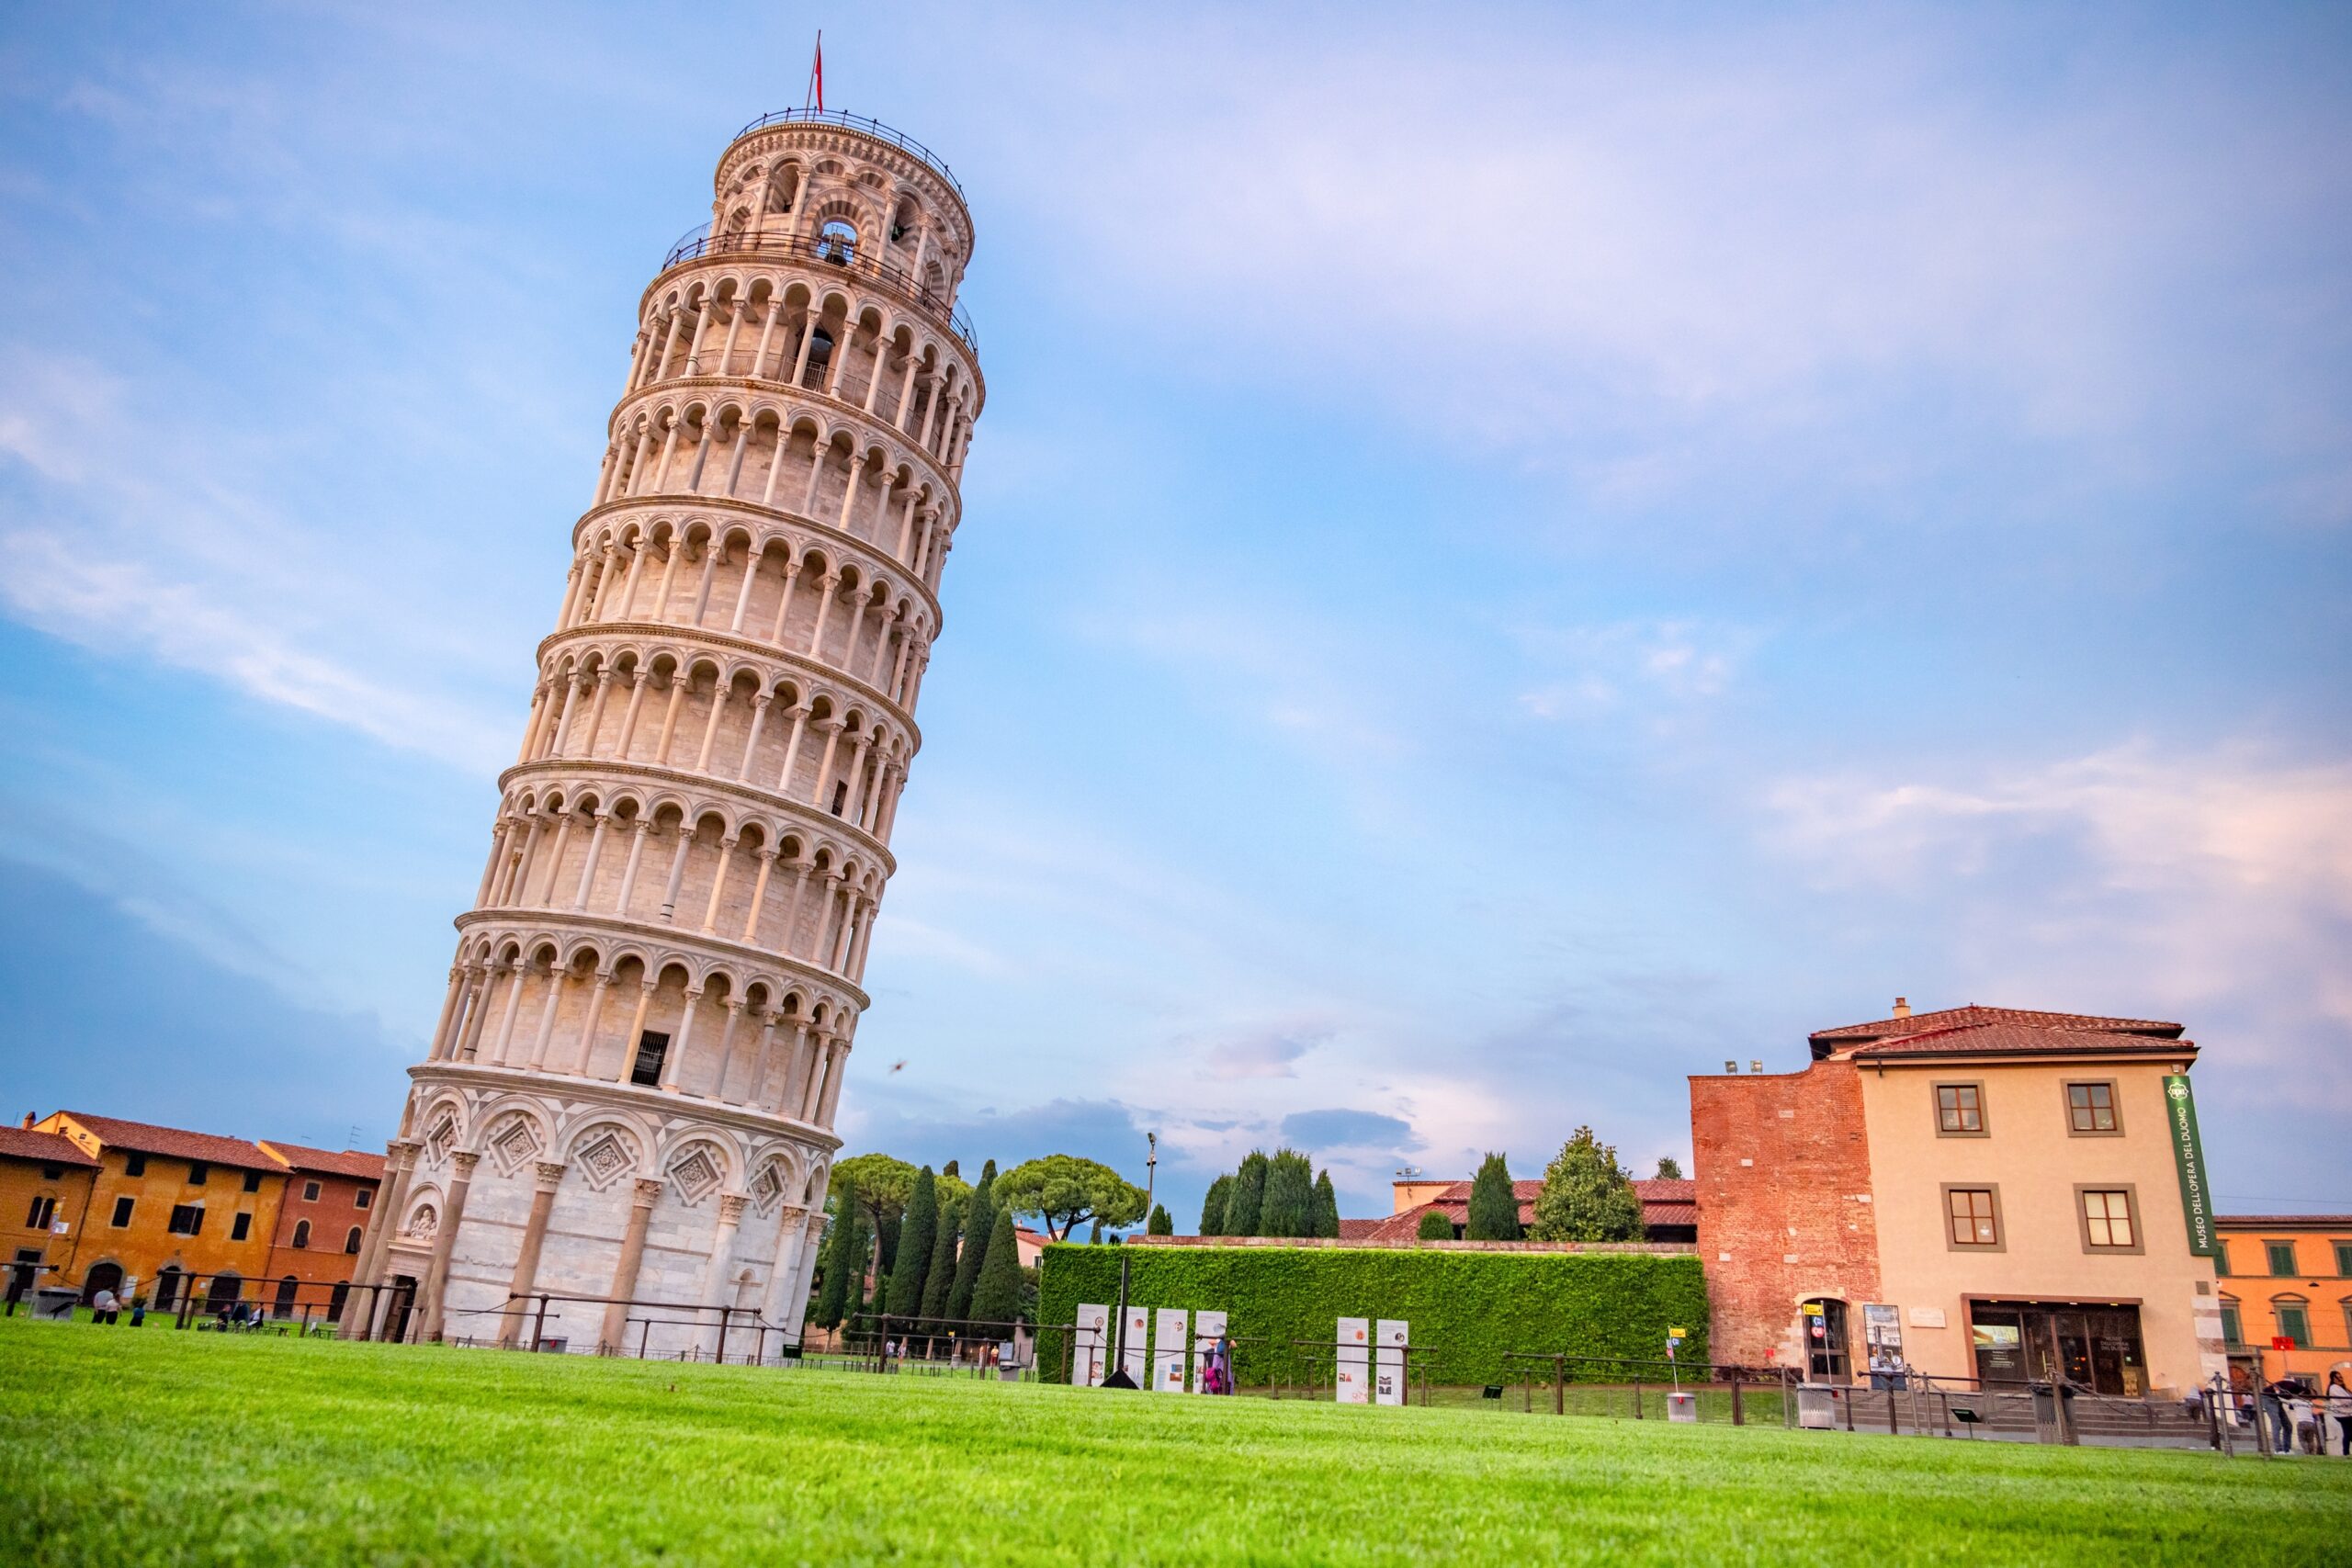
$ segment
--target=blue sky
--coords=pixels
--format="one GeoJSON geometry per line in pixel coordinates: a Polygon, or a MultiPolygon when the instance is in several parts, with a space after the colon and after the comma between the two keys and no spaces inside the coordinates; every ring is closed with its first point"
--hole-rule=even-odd
{"type": "Polygon", "coordinates": [[[487,847],[493,773],[511,755],[645,284],[669,243],[707,216],[712,164],[740,124],[800,99],[810,31],[826,28],[830,106],[878,116],[951,161],[980,229],[967,292],[989,382],[897,850],[842,1122],[850,1145],[970,1165],[1066,1148],[1140,1170],[1145,1128],[1179,1216],[1240,1152],[1288,1137],[1332,1167],[1347,1213],[1380,1213],[1398,1165],[1464,1174],[1491,1147],[1528,1175],[1587,1121],[1635,1165],[1689,1153],[1683,1076],[1736,1058],[1794,1069],[1808,1030],[1963,1001],[2181,1019],[2204,1048],[2199,1095],[2217,1187],[2232,1208],[2352,1207],[2352,24],[2331,9],[1309,8],[282,6],[28,8],[0,24],[0,880],[1,1070],[18,1112],[68,1105],[330,1145],[389,1132],[487,847]]]}

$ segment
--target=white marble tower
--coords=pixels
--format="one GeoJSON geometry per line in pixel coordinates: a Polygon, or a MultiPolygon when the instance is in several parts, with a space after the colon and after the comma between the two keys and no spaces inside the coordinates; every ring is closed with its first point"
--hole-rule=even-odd
{"type": "Polygon", "coordinates": [[[537,679],[516,762],[504,772],[489,862],[467,912],[429,1059],[417,1065],[358,1280],[391,1283],[376,1333],[514,1343],[539,1327],[510,1297],[597,1298],[549,1303],[543,1332],[574,1348],[714,1348],[726,1305],[729,1358],[797,1340],[835,1137],[831,1129],[865,995],[859,981],[892,858],[888,838],[919,738],[913,713],[941,616],[937,584],[960,517],[958,476],[984,397],[972,333],[955,302],[975,239],[960,188],[942,161],[895,131],[838,114],[796,111],[764,117],[736,136],[718,161],[710,227],[673,250],[646,291],[593,503],[573,528],[574,558],[553,630],[537,648],[537,679]]]}

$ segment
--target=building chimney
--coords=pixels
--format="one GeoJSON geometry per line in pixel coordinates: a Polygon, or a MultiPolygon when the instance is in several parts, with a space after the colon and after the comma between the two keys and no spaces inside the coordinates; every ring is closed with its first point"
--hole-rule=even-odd
{"type": "Polygon", "coordinates": [[[36,1118],[33,1112],[28,1111],[24,1114],[21,1125],[23,1130],[30,1130],[35,1126],[36,1118]]]}
{"type": "Polygon", "coordinates": [[[1912,1014],[1912,1010],[1906,998],[1897,997],[1894,1000],[1892,1016],[1896,1019],[1908,1019],[1912,1014]]]}

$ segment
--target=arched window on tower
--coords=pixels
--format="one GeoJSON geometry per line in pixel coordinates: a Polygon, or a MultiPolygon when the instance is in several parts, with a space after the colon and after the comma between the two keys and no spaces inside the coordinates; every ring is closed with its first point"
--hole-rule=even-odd
{"type": "Polygon", "coordinates": [[[808,369],[802,384],[805,389],[820,389],[826,385],[826,372],[834,346],[834,337],[830,330],[820,326],[813,331],[808,359],[808,369]]]}
{"type": "Polygon", "coordinates": [[[845,220],[836,219],[826,221],[819,231],[816,242],[816,254],[819,258],[846,266],[854,262],[857,240],[856,230],[845,220]]]}

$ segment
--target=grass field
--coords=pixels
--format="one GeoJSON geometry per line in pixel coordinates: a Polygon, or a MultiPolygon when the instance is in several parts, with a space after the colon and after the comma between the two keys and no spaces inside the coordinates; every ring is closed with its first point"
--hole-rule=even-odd
{"type": "Polygon", "coordinates": [[[825,1372],[794,1372],[34,1324],[0,1319],[0,1557],[12,1563],[285,1562],[2332,1562],[2352,1552],[2352,1465],[1566,1419],[1493,1410],[1354,1409],[825,1372]]]}

